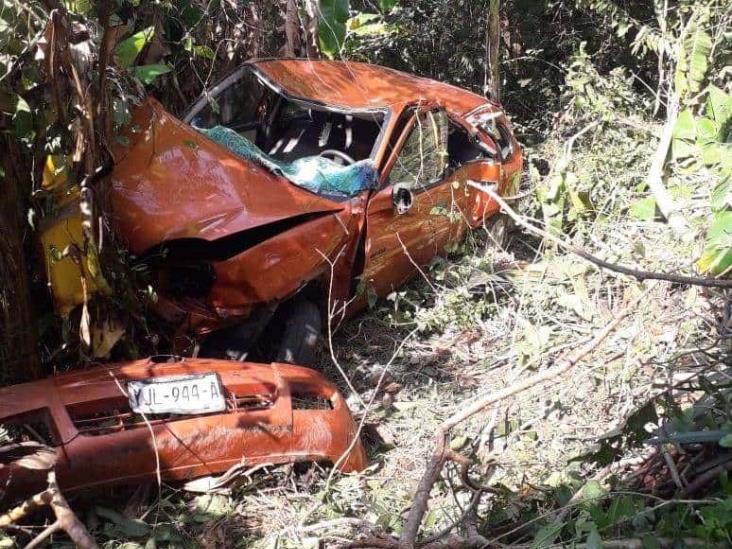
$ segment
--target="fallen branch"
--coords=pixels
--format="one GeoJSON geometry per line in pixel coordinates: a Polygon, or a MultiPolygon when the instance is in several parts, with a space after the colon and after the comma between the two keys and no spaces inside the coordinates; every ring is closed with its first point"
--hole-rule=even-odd
{"type": "Polygon", "coordinates": [[[21,520],[31,512],[48,504],[52,496],[49,490],[46,490],[29,498],[20,505],[8,511],[0,516],[0,528],[6,528],[21,520]]]}
{"type": "Polygon", "coordinates": [[[732,471],[732,459],[727,461],[716,466],[695,478],[695,479],[686,486],[685,491],[686,495],[694,495],[713,482],[718,480],[723,473],[732,471]]]}
{"type": "Polygon", "coordinates": [[[7,467],[11,474],[19,474],[23,473],[36,475],[42,472],[47,472],[47,489],[29,498],[19,505],[0,516],[0,528],[6,528],[13,525],[33,511],[45,506],[49,506],[56,516],[56,520],[27,544],[26,549],[32,549],[41,545],[53,534],[60,531],[64,531],[79,549],[98,549],[98,546],[84,525],[75,515],[59,488],[53,468],[55,464],[56,452],[43,445],[28,443],[21,443],[0,448],[0,454],[11,456],[15,453],[20,453],[21,457],[12,461],[8,464],[0,463],[0,470],[7,467]],[[33,454],[28,454],[28,450],[34,450],[33,454]]]}
{"type": "Polygon", "coordinates": [[[574,353],[551,368],[531,376],[516,384],[478,399],[459,410],[439,426],[435,435],[435,448],[417,488],[414,499],[399,541],[399,547],[403,549],[413,549],[416,545],[416,538],[429,501],[429,495],[433,486],[438,479],[444,464],[450,457],[451,452],[446,446],[447,433],[454,427],[486,408],[503,400],[558,377],[571,369],[605,340],[620,324],[625,317],[634,309],[645,295],[645,292],[603,328],[596,336],[574,353]]]}
{"type": "Polygon", "coordinates": [[[98,549],[98,546],[84,525],[77,517],[71,509],[68,503],[59,488],[55,476],[55,472],[51,471],[48,475],[48,489],[42,494],[48,494],[46,503],[53,511],[56,517],[56,521],[47,528],[26,546],[26,549],[31,549],[38,546],[48,537],[54,533],[62,530],[68,535],[77,548],[84,549],[98,549]]]}
{"type": "Polygon", "coordinates": [[[695,277],[635,269],[605,261],[567,242],[556,236],[529,223],[512,209],[498,194],[486,186],[469,180],[468,185],[488,195],[499,204],[503,212],[507,214],[516,224],[521,226],[529,232],[552,242],[569,252],[579,256],[600,267],[608,270],[630,276],[640,281],[649,280],[661,280],[679,284],[707,287],[722,288],[732,288],[732,280],[723,280],[701,277],[695,277]]]}

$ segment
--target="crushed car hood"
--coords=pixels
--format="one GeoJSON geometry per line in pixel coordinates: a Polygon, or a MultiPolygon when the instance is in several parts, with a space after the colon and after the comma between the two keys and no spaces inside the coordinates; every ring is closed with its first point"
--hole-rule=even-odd
{"type": "Polygon", "coordinates": [[[117,162],[109,180],[106,196],[115,228],[134,253],[142,253],[163,242],[183,238],[197,238],[212,241],[228,235],[301,215],[341,211],[344,205],[304,190],[262,166],[241,158],[171,115],[155,100],[149,99],[136,111],[129,129],[124,137],[125,145],[118,146],[115,152],[117,162]]]}

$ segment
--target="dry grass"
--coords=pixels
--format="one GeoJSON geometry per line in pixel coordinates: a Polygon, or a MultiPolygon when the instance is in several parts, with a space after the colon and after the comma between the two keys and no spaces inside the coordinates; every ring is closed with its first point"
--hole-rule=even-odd
{"type": "MultiPolygon", "coordinates": [[[[429,454],[435,428],[463,402],[501,388],[550,365],[558,356],[579,346],[643,289],[641,283],[601,271],[577,258],[551,250],[536,251],[538,244],[517,231],[507,251],[496,251],[479,239],[470,242],[471,252],[455,262],[436,266],[429,274],[440,287],[436,296],[419,279],[392,301],[345,325],[334,338],[335,353],[365,401],[370,397],[374,379],[414,322],[426,329],[407,344],[390,369],[391,381],[402,388],[395,394],[384,393],[368,420],[368,437],[372,465],[364,475],[338,478],[328,493],[288,494],[282,499],[259,495],[245,496],[243,501],[259,501],[258,516],[269,527],[251,533],[263,548],[278,539],[294,547],[306,542],[303,532],[316,534],[330,543],[368,531],[359,521],[341,522],[314,532],[294,524],[315,524],[344,516],[361,519],[379,529],[397,533],[429,454]]],[[[668,283],[655,283],[639,311],[566,378],[523,394],[473,419],[453,434],[452,447],[475,458],[474,476],[514,495],[500,498],[505,514],[520,514],[521,496],[538,487],[570,483],[571,476],[588,479],[597,471],[590,465],[570,462],[595,448],[600,437],[623,427],[629,417],[656,395],[714,365],[699,354],[679,356],[683,351],[708,345],[713,339],[713,307],[708,293],[692,287],[675,287],[668,283]]],[[[575,237],[575,242],[598,251],[608,260],[650,268],[679,269],[697,254],[696,237],[677,241],[662,223],[641,222],[619,215],[610,223],[594,223],[575,237]]],[[[460,485],[455,472],[448,468],[433,492],[424,532],[436,531],[458,519],[471,494],[460,485]]],[[[487,494],[481,501],[478,516],[487,517],[497,497],[487,494]]],[[[323,356],[320,366],[337,380],[328,356],[323,356]]],[[[703,199],[701,193],[690,206],[698,210],[703,199]]],[[[638,450],[628,448],[625,458],[638,450]]],[[[361,412],[352,398],[356,415],[361,412]]]]}
{"type": "MultiPolygon", "coordinates": [[[[230,495],[195,497],[167,488],[154,522],[150,511],[144,519],[155,524],[141,539],[103,529],[111,547],[144,547],[146,538],[157,538],[159,546],[317,547],[320,541],[331,547],[373,532],[398,533],[427,459],[436,427],[464,402],[509,385],[552,364],[561,355],[578,347],[648,286],[604,271],[515,231],[507,250],[497,250],[478,232],[466,242],[463,256],[434,264],[428,272],[432,284],[419,279],[367,313],[347,323],[334,335],[333,352],[364,402],[371,400],[377,379],[409,332],[419,327],[393,361],[362,432],[372,464],[362,475],[336,475],[329,485],[327,470],[277,467],[243,479],[230,495]]],[[[602,469],[586,461],[571,461],[595,449],[603,435],[620,431],[635,411],[669,388],[719,366],[708,355],[692,351],[715,343],[719,296],[696,288],[655,282],[639,310],[563,380],[525,392],[473,418],[452,433],[451,447],[474,459],[473,478],[498,490],[481,498],[477,514],[487,536],[502,534],[507,524],[518,523],[530,504],[562,483],[576,489],[602,469]]],[[[626,205],[639,194],[633,189],[644,166],[604,175],[620,182],[599,198],[604,216],[575,222],[572,241],[609,261],[667,271],[683,270],[699,254],[709,180],[683,202],[695,233],[677,240],[663,223],[637,221],[627,214],[626,205]]],[[[461,485],[456,471],[449,465],[434,490],[422,531],[425,536],[457,521],[473,494],[461,485]]],[[[322,353],[318,366],[348,394],[347,386],[326,351],[322,353]]],[[[586,148],[574,150],[576,166],[596,156],[599,136],[592,134],[586,148]]],[[[620,449],[615,461],[649,452],[629,445],[620,449]]],[[[538,153],[550,157],[561,149],[551,140],[538,153]]],[[[365,411],[354,396],[348,399],[358,420],[365,411]]],[[[688,404],[698,393],[690,391],[683,393],[688,404]]],[[[525,213],[536,211],[528,201],[525,213]]]]}

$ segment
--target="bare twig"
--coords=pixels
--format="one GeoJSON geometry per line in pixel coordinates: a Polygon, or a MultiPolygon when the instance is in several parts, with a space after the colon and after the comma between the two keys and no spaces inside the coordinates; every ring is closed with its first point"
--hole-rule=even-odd
{"type": "Polygon", "coordinates": [[[722,473],[732,471],[732,458],[727,461],[722,463],[700,475],[686,486],[685,493],[689,495],[692,495],[698,492],[711,483],[719,478],[722,473]]]}
{"type": "Polygon", "coordinates": [[[22,519],[34,510],[47,505],[52,496],[50,490],[46,490],[29,498],[20,505],[8,511],[4,514],[0,516],[0,528],[6,528],[22,519]]]}
{"type": "Polygon", "coordinates": [[[722,288],[732,288],[732,280],[715,279],[702,277],[695,277],[635,269],[605,261],[571,244],[552,234],[529,223],[512,209],[499,195],[489,188],[476,182],[469,181],[468,185],[487,194],[501,206],[502,211],[508,215],[519,225],[529,232],[553,242],[562,248],[602,268],[632,277],[640,281],[649,280],[661,280],[679,284],[707,287],[722,288]]]}
{"type": "Polygon", "coordinates": [[[48,537],[60,531],[64,531],[78,548],[85,549],[98,549],[97,544],[84,525],[73,512],[58,486],[55,475],[55,471],[49,471],[47,476],[48,486],[46,490],[28,499],[22,504],[0,517],[0,527],[7,527],[26,516],[32,510],[48,505],[56,516],[56,521],[45,529],[26,545],[26,549],[32,549],[43,544],[48,537]]]}
{"type": "Polygon", "coordinates": [[[443,465],[449,457],[446,445],[447,434],[452,428],[488,407],[496,403],[560,376],[568,371],[589,354],[611,334],[639,303],[646,294],[646,291],[629,306],[597,333],[598,334],[577,351],[551,368],[531,376],[516,384],[478,399],[460,409],[438,427],[435,437],[435,448],[417,488],[414,499],[400,539],[399,546],[405,549],[412,549],[415,545],[418,532],[429,501],[429,495],[432,487],[439,477],[443,465]]]}

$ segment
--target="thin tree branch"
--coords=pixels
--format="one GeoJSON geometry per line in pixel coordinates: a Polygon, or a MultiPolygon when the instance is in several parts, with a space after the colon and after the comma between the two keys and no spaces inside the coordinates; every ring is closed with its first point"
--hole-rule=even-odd
{"type": "Polygon", "coordinates": [[[473,181],[469,181],[468,185],[487,194],[500,205],[502,210],[518,224],[529,232],[552,242],[564,249],[600,267],[611,271],[630,276],[640,281],[649,280],[661,280],[679,284],[727,289],[732,288],[732,280],[725,280],[701,277],[695,277],[635,269],[605,261],[563,240],[556,236],[529,223],[513,210],[499,195],[489,188],[473,181]]]}
{"type": "Polygon", "coordinates": [[[399,541],[399,547],[403,549],[413,549],[416,545],[416,539],[424,515],[427,509],[430,491],[438,478],[445,461],[450,457],[446,445],[447,434],[452,428],[488,407],[496,403],[560,376],[571,369],[603,342],[638,305],[647,292],[644,292],[616,317],[598,332],[596,336],[574,353],[551,368],[531,376],[516,384],[478,399],[460,409],[438,427],[435,437],[435,448],[417,488],[412,505],[399,541]]]}

